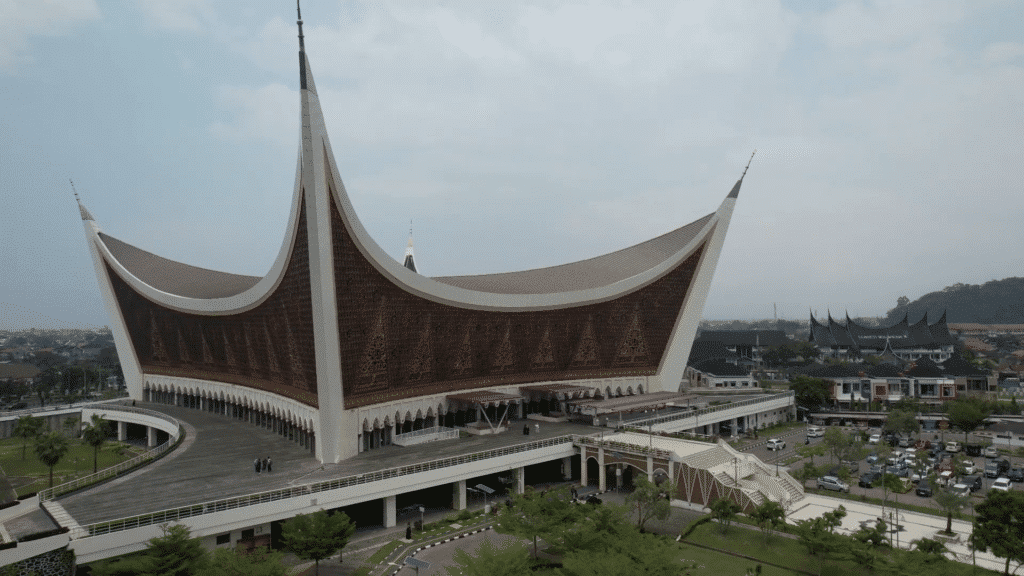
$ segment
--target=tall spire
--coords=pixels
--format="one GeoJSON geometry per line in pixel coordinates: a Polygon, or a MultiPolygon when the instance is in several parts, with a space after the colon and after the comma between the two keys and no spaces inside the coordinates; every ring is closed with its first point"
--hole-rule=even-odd
{"type": "Polygon", "coordinates": [[[412,221],[410,221],[410,228],[409,237],[405,254],[405,258],[403,264],[404,267],[412,271],[418,273],[414,260],[412,229],[412,221]]]}
{"type": "Polygon", "coordinates": [[[82,205],[80,198],[74,186],[73,180],[69,178],[70,183],[77,203],[80,210],[80,214],[83,221],[93,221],[94,219],[87,209],[82,205]]]}
{"type": "Polygon", "coordinates": [[[298,17],[297,21],[298,29],[299,46],[300,82],[301,89],[307,89],[306,70],[306,65],[304,49],[304,37],[302,29],[303,21],[302,22],[300,0],[297,0],[297,11],[298,17]]]}
{"type": "Polygon", "coordinates": [[[752,154],[740,178],[737,182],[732,190],[726,198],[737,198],[743,180],[751,162],[753,157],[756,153],[756,148],[752,154]]]}

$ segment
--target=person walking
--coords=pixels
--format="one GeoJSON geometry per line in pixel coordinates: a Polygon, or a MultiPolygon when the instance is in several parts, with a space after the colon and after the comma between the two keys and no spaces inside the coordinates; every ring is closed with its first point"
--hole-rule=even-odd
{"type": "Polygon", "coordinates": [[[261,461],[257,457],[254,462],[254,467],[256,475],[257,474],[259,474],[261,469],[261,461]]]}
{"type": "Polygon", "coordinates": [[[266,468],[267,472],[271,472],[272,470],[272,461],[269,455],[266,459],[266,468]]]}
{"type": "Polygon", "coordinates": [[[262,461],[262,467],[263,471],[267,471],[268,465],[267,459],[265,457],[262,461]]]}

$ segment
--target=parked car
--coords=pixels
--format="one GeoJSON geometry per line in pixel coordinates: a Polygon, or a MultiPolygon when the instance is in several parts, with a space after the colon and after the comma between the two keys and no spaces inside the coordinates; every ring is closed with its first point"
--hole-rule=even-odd
{"type": "Polygon", "coordinates": [[[964,444],[964,452],[969,456],[982,456],[983,452],[983,447],[978,444],[964,444]]]}
{"type": "Polygon", "coordinates": [[[928,479],[922,479],[918,484],[915,492],[917,496],[924,497],[929,497],[933,496],[933,487],[928,479]]]}
{"type": "Polygon", "coordinates": [[[951,441],[946,443],[945,451],[951,453],[955,453],[960,452],[962,447],[960,443],[955,441],[951,441]]]}
{"type": "Polygon", "coordinates": [[[904,448],[908,448],[912,446],[913,442],[911,439],[905,437],[901,437],[898,443],[899,447],[904,448]]]}
{"type": "Polygon", "coordinates": [[[989,446],[984,449],[983,453],[986,458],[996,458],[999,454],[997,448],[994,446],[989,446]]]}
{"type": "Polygon", "coordinates": [[[766,446],[769,451],[784,450],[787,444],[781,439],[774,438],[768,440],[766,446]]]}
{"type": "Polygon", "coordinates": [[[905,467],[895,466],[887,466],[886,473],[895,475],[901,478],[908,478],[910,473],[909,469],[905,467]]]}
{"type": "Polygon", "coordinates": [[[994,459],[988,461],[985,465],[985,474],[987,477],[994,478],[1001,476],[1009,471],[1009,461],[1005,459],[1000,460],[998,459],[994,459]]]}
{"type": "Polygon", "coordinates": [[[823,489],[850,493],[850,489],[849,485],[843,482],[835,476],[824,476],[817,479],[817,485],[818,489],[823,489]]]}
{"type": "Polygon", "coordinates": [[[957,483],[951,488],[951,492],[957,495],[962,497],[966,497],[970,496],[971,492],[970,487],[962,483],[957,483]]]}
{"type": "Polygon", "coordinates": [[[824,433],[823,429],[819,427],[808,427],[806,434],[808,438],[823,437],[824,433]]]}
{"type": "Polygon", "coordinates": [[[1012,482],[1006,477],[999,477],[993,484],[991,488],[994,490],[998,490],[1002,491],[1007,492],[1011,490],[1013,486],[1012,482]]]}
{"type": "Polygon", "coordinates": [[[961,461],[961,464],[965,474],[974,474],[977,470],[976,466],[973,460],[966,459],[961,461]]]}
{"type": "Polygon", "coordinates": [[[952,471],[947,470],[940,473],[936,480],[936,484],[943,486],[948,486],[954,477],[952,471]]]}
{"type": "Polygon", "coordinates": [[[869,464],[874,464],[879,461],[880,456],[876,453],[872,453],[867,456],[866,461],[869,464]]]}
{"type": "Polygon", "coordinates": [[[873,434],[869,437],[868,442],[868,444],[875,445],[877,445],[881,440],[881,435],[879,434],[873,434]]]}
{"type": "Polygon", "coordinates": [[[908,447],[904,452],[907,458],[917,458],[918,454],[918,449],[914,447],[908,447]]]}
{"type": "Polygon", "coordinates": [[[983,483],[982,476],[977,474],[973,475],[967,476],[960,480],[960,483],[967,485],[970,489],[972,493],[980,490],[983,488],[983,483]]]}
{"type": "Polygon", "coordinates": [[[1013,482],[1024,483],[1024,467],[1016,467],[1018,468],[1013,468],[1009,471],[1008,476],[1013,482]]]}
{"type": "Polygon", "coordinates": [[[929,450],[932,448],[932,444],[929,440],[919,439],[915,442],[914,447],[919,450],[929,450]]]}
{"type": "Polygon", "coordinates": [[[851,460],[841,460],[840,463],[843,467],[844,465],[853,477],[858,474],[860,469],[859,462],[851,460]]]}
{"type": "Polygon", "coordinates": [[[881,477],[881,473],[876,471],[870,471],[861,475],[857,484],[861,487],[868,488],[872,487],[873,483],[877,481],[881,477]]]}

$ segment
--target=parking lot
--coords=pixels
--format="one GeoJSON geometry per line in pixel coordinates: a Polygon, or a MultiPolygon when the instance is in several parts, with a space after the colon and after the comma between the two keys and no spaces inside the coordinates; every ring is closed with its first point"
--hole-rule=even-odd
{"type": "MultiPolygon", "coordinates": [[[[805,429],[797,429],[773,437],[762,436],[757,443],[748,446],[744,451],[755,454],[767,463],[776,464],[792,472],[802,467],[808,458],[793,459],[799,456],[797,449],[807,445],[814,446],[822,443],[822,438],[807,438],[805,429]],[[775,451],[767,449],[767,443],[775,437],[787,443],[784,449],[775,451]]],[[[973,506],[984,499],[996,479],[985,476],[985,464],[993,459],[982,456],[969,456],[962,450],[954,455],[946,454],[946,463],[951,455],[958,461],[970,461],[976,468],[975,474],[981,476],[982,488],[971,494],[965,512],[973,514],[973,506]]],[[[881,487],[864,488],[858,485],[858,478],[872,467],[862,458],[857,461],[857,473],[852,473],[848,482],[851,494],[862,495],[871,498],[884,499],[886,491],[881,487]]],[[[888,498],[902,503],[935,508],[939,508],[933,497],[917,496],[913,484],[908,492],[897,494],[889,492],[888,498]]],[[[1009,460],[1011,468],[1024,468],[1024,458],[1003,453],[996,458],[1009,460]]],[[[937,440],[934,432],[924,432],[916,435],[911,440],[927,440],[933,443],[939,443],[943,441],[942,433],[937,440]]],[[[814,456],[814,463],[818,466],[828,465],[830,469],[835,462],[827,456],[814,456]]],[[[945,441],[963,441],[963,434],[944,433],[945,441]]],[[[817,486],[816,480],[809,480],[805,485],[811,493],[817,486]]],[[[1012,490],[1024,491],[1024,483],[1013,482],[1012,490]]],[[[866,430],[870,434],[881,433],[878,428],[866,430]]],[[[928,450],[919,450],[922,455],[927,462],[928,450]]],[[[855,429],[848,427],[839,427],[843,430],[852,433],[855,429]]],[[[893,451],[905,451],[906,448],[895,447],[893,451]]],[[[865,443],[865,449],[874,449],[871,445],[865,443]]],[[[822,491],[824,495],[832,492],[822,491]]],[[[829,426],[822,426],[826,431],[829,426]]],[[[958,477],[954,476],[954,484],[958,477]]],[[[1009,476],[1005,473],[1000,476],[1009,476]]]]}

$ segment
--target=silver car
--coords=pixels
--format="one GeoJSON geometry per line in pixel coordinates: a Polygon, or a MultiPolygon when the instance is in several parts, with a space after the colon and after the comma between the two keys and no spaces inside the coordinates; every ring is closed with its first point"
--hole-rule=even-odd
{"type": "Polygon", "coordinates": [[[817,485],[818,489],[824,489],[849,493],[850,489],[849,485],[843,482],[835,476],[825,476],[817,478],[817,485]]]}
{"type": "Polygon", "coordinates": [[[775,438],[768,440],[766,446],[769,451],[781,450],[785,449],[786,445],[784,441],[780,439],[775,438]]]}

